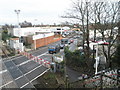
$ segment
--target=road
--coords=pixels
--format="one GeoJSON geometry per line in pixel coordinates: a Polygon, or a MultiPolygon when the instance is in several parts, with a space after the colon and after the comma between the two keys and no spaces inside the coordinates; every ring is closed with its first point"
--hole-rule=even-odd
{"type": "MultiPolygon", "coordinates": [[[[30,60],[24,56],[19,55],[19,56],[13,58],[3,59],[3,63],[2,61],[0,62],[2,65],[2,70],[0,70],[0,75],[5,76],[1,78],[3,79],[2,84],[0,87],[1,88],[11,87],[12,88],[34,88],[33,84],[32,83],[33,81],[42,75],[49,70],[47,69],[49,68],[44,67],[44,66],[37,63],[31,60],[30,60]]],[[[43,47],[41,47],[34,51],[28,52],[35,56],[39,56],[38,57],[48,61],[52,62],[52,54],[49,54],[48,51],[48,46],[55,44],[60,43],[60,41],[53,43],[43,47]]],[[[72,74],[73,75],[68,75],[74,79],[71,80],[76,79],[72,77],[78,77],[76,76],[72,74]]],[[[63,52],[65,51],[61,50],[62,51],[58,54],[62,55],[64,54],[63,52]]],[[[68,70],[69,73],[67,74],[71,74],[71,70],[68,70]]]]}
{"type": "MultiPolygon", "coordinates": [[[[17,88],[30,88],[28,87],[34,88],[33,84],[32,86],[32,81],[33,81],[37,78],[44,74],[47,70],[48,72],[48,68],[44,67],[44,66],[37,63],[33,61],[28,59],[27,57],[23,56],[20,55],[20,56],[13,58],[3,59],[3,63],[2,61],[0,62],[2,65],[2,70],[0,70],[0,76],[1,76],[3,80],[0,82],[2,82],[2,86],[1,84],[0,88],[8,88],[6,87],[10,88],[8,87],[17,88]]],[[[52,61],[51,60],[50,58],[53,56],[49,54],[48,53],[48,46],[50,45],[42,47],[35,51],[31,52],[32,55],[37,56],[46,60],[52,61]],[[47,54],[46,55],[46,56],[43,55],[47,54]]],[[[49,45],[55,44],[60,42],[56,42],[49,45]]]]}

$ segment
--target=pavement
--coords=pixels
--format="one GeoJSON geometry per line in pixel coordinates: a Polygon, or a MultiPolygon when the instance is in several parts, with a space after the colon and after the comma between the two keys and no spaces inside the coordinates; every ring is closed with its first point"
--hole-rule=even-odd
{"type": "Polygon", "coordinates": [[[68,76],[69,81],[70,83],[75,82],[79,80],[78,78],[81,77],[82,73],[76,71],[71,69],[72,68],[66,67],[66,73],[68,76]]]}

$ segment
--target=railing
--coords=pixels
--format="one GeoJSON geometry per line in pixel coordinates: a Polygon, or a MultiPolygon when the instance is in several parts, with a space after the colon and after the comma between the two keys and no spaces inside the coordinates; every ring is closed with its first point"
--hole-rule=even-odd
{"type": "Polygon", "coordinates": [[[109,87],[115,88],[119,86],[120,84],[120,75],[117,73],[120,72],[116,69],[114,70],[113,70],[105,72],[99,73],[99,75],[97,75],[91,78],[87,79],[84,80],[84,83],[85,87],[96,87],[107,88],[111,88],[109,87]]]}
{"type": "Polygon", "coordinates": [[[107,70],[103,72],[99,73],[96,75],[91,76],[86,78],[82,77],[84,78],[76,82],[70,83],[71,85],[75,86],[76,85],[80,87],[81,89],[81,87],[84,88],[116,88],[120,87],[120,69],[117,69],[113,70],[107,70]]]}
{"type": "Polygon", "coordinates": [[[22,55],[27,57],[27,58],[36,62],[43,65],[44,66],[48,68],[50,68],[50,62],[46,60],[40,58],[29,53],[20,51],[19,49],[18,52],[22,55]]]}

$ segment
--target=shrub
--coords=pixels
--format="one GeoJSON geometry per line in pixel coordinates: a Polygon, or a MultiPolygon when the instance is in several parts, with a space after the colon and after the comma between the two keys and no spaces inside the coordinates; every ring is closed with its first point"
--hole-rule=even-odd
{"type": "Polygon", "coordinates": [[[71,52],[67,46],[64,50],[66,60],[66,64],[69,65],[80,67],[85,67],[86,66],[85,63],[85,59],[83,58],[85,58],[84,54],[81,54],[79,50],[75,50],[74,52],[71,52]]]}

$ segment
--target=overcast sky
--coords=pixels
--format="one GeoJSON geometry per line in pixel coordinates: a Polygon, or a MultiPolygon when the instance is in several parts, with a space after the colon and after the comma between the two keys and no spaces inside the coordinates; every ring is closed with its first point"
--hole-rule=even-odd
{"type": "MultiPolygon", "coordinates": [[[[59,16],[65,15],[65,11],[70,8],[71,8],[72,2],[72,1],[76,1],[74,0],[1,0],[0,3],[0,25],[3,24],[17,24],[17,14],[13,11],[16,10],[21,10],[19,16],[19,21],[22,22],[26,20],[26,21],[31,22],[33,23],[31,24],[42,24],[40,23],[47,24],[51,24],[55,23],[58,24],[65,21],[64,19],[59,16]]],[[[114,1],[120,1],[118,0],[111,0],[114,1]]],[[[103,1],[105,0],[101,0],[99,1],[103,1]]]]}
{"type": "Polygon", "coordinates": [[[1,0],[0,3],[0,25],[3,24],[16,24],[17,22],[17,14],[13,11],[15,10],[19,10],[17,9],[21,10],[19,16],[19,21],[22,22],[26,20],[26,21],[31,22],[34,24],[39,24],[43,23],[44,24],[48,24],[59,23],[63,21],[64,20],[59,17],[64,14],[64,10],[65,12],[70,6],[71,0],[1,0]]]}

